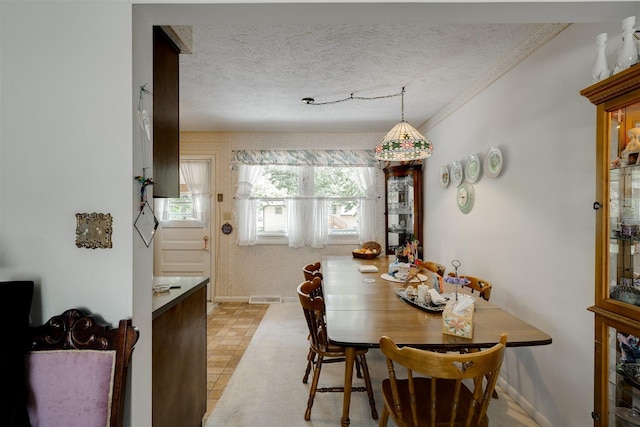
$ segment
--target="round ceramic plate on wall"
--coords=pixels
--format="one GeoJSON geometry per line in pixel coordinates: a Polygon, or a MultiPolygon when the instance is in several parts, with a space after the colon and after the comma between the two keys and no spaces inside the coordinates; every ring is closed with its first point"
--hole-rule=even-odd
{"type": "Polygon", "coordinates": [[[499,148],[495,147],[490,147],[487,152],[484,161],[484,167],[485,175],[490,178],[496,178],[500,173],[503,163],[503,159],[502,154],[499,148]]]}
{"type": "Polygon", "coordinates": [[[456,199],[457,205],[459,209],[462,213],[467,214],[473,209],[475,195],[473,185],[467,182],[464,182],[458,187],[456,195],[456,199]]]}
{"type": "Polygon", "coordinates": [[[451,170],[451,181],[455,186],[459,186],[462,182],[464,178],[464,172],[461,164],[459,161],[455,161],[452,163],[451,170]]]}
{"type": "Polygon", "coordinates": [[[479,158],[476,154],[472,154],[468,156],[465,165],[465,177],[467,181],[471,183],[475,183],[478,179],[480,175],[481,171],[481,164],[479,158]]]}
{"type": "Polygon", "coordinates": [[[447,188],[449,184],[449,171],[448,167],[445,165],[440,168],[440,173],[439,180],[441,188],[447,188]]]}

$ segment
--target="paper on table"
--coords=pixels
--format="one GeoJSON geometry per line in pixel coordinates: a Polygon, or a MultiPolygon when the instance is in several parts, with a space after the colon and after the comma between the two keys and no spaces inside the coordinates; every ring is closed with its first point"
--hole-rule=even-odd
{"type": "Polygon", "coordinates": [[[362,265],[358,267],[360,272],[367,273],[374,273],[379,271],[377,267],[374,265],[362,265]]]}

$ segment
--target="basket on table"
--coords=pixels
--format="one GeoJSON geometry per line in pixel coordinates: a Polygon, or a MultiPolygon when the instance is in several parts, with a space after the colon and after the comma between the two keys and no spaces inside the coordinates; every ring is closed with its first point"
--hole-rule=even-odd
{"type": "Polygon", "coordinates": [[[382,248],[380,244],[374,241],[370,241],[364,243],[361,248],[357,249],[352,252],[352,256],[355,258],[368,259],[372,259],[380,255],[382,251],[382,248]],[[356,252],[361,249],[364,252],[356,252]]]}

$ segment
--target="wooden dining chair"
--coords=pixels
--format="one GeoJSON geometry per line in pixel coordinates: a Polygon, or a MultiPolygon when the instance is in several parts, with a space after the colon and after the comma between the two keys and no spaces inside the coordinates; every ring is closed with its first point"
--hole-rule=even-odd
{"type": "Polygon", "coordinates": [[[322,281],[323,277],[321,271],[321,262],[314,262],[316,263],[309,264],[304,267],[303,266],[303,271],[304,279],[310,281],[314,279],[312,278],[319,277],[322,281]]]}
{"type": "Polygon", "coordinates": [[[93,426],[122,427],[124,418],[125,400],[128,367],[139,332],[131,323],[131,319],[121,320],[117,329],[106,325],[96,316],[79,309],[72,309],[53,317],[43,325],[30,327],[31,347],[26,359],[28,390],[27,410],[32,425],[78,427],[93,426]]]}
{"type": "MultiPolygon", "coordinates": [[[[323,277],[321,271],[321,262],[314,262],[316,263],[309,264],[303,267],[303,276],[306,281],[311,281],[317,277],[322,281],[323,277]]],[[[307,364],[303,378],[303,383],[307,383],[312,368],[315,361],[316,356],[311,345],[307,356],[307,364]]],[[[322,284],[313,291],[312,297],[316,297],[318,296],[323,297],[322,284]]]]}
{"type": "Polygon", "coordinates": [[[399,348],[389,337],[381,337],[380,342],[380,349],[386,357],[389,377],[382,382],[382,390],[384,406],[379,425],[385,427],[390,416],[399,427],[431,426],[482,427],[489,425],[487,411],[503,359],[507,338],[503,333],[499,343],[489,349],[467,354],[434,352],[407,347],[399,348]],[[396,373],[396,365],[406,368],[406,379],[398,379],[396,373]]]}
{"type": "MultiPolygon", "coordinates": [[[[313,377],[304,419],[309,421],[316,392],[339,392],[344,393],[344,386],[336,387],[326,387],[318,388],[318,383],[323,363],[344,362],[346,356],[344,347],[337,346],[329,343],[327,333],[325,318],[325,306],[322,296],[312,296],[317,293],[317,289],[321,284],[321,280],[317,277],[310,281],[305,281],[300,284],[297,289],[298,294],[310,335],[310,345],[317,358],[314,363],[313,377]]],[[[366,359],[367,348],[356,348],[355,357],[361,368],[365,383],[365,387],[352,387],[352,391],[358,392],[367,391],[373,419],[377,419],[378,415],[375,406],[375,401],[366,359]]]]}
{"type": "MultiPolygon", "coordinates": [[[[314,280],[316,278],[320,279],[320,285],[313,290],[311,296],[315,298],[319,296],[324,298],[322,284],[323,275],[320,271],[321,267],[321,262],[315,262],[315,263],[306,265],[303,269],[303,273],[305,280],[310,281],[314,280]]],[[[307,358],[307,364],[303,378],[303,383],[307,384],[316,356],[312,346],[310,346],[307,358]]],[[[356,372],[358,378],[362,378],[361,368],[358,360],[356,360],[356,372]]]]}
{"type": "Polygon", "coordinates": [[[434,262],[430,261],[425,261],[421,263],[421,266],[428,270],[429,270],[436,273],[442,277],[444,277],[445,272],[446,270],[445,266],[439,263],[434,262]]]}
{"type": "MultiPolygon", "coordinates": [[[[491,294],[492,285],[485,280],[472,276],[464,275],[460,275],[459,277],[468,279],[470,282],[469,284],[463,286],[470,288],[473,294],[475,290],[478,292],[480,297],[481,297],[487,301],[489,301],[491,294]]],[[[452,272],[447,275],[451,276],[455,276],[455,273],[452,272]]]]}

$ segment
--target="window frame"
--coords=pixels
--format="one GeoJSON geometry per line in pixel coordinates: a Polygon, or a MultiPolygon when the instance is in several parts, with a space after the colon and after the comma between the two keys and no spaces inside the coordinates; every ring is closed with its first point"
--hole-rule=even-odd
{"type": "MultiPolygon", "coordinates": [[[[257,201],[278,201],[282,200],[286,204],[287,200],[296,198],[303,199],[357,201],[357,209],[359,212],[364,195],[352,197],[300,196],[301,195],[278,197],[261,197],[252,195],[249,199],[257,201]]],[[[288,231],[282,232],[265,232],[256,231],[256,245],[267,244],[288,244],[289,240],[288,231]]],[[[355,232],[342,234],[334,233],[329,228],[327,245],[359,244],[360,226],[357,227],[355,232]]],[[[318,165],[305,166],[297,165],[290,166],[298,169],[298,178],[304,167],[317,168],[321,167],[325,168],[328,166],[318,165]]],[[[364,167],[371,167],[369,166],[360,166],[338,165],[330,167],[341,168],[364,167]]],[[[256,211],[256,229],[258,229],[258,216],[256,211]]],[[[298,186],[298,194],[301,190],[298,186]]],[[[331,208],[328,214],[331,215],[331,208]]],[[[272,165],[262,165],[266,167],[272,165]]]]}

